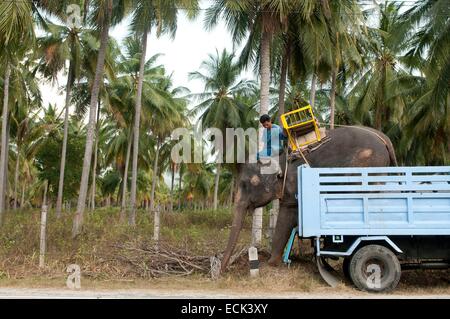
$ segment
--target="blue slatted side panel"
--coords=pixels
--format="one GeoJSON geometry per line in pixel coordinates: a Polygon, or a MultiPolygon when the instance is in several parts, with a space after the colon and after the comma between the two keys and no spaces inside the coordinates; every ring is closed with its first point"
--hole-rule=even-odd
{"type": "Polygon", "coordinates": [[[299,167],[299,174],[299,206],[300,234],[306,236],[331,235],[335,234],[346,235],[450,235],[450,167],[399,167],[355,168],[315,168],[299,167]]]}

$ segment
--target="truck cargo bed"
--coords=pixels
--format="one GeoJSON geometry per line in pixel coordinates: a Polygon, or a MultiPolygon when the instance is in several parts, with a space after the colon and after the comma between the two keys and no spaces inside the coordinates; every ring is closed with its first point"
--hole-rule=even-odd
{"type": "Polygon", "coordinates": [[[303,237],[317,237],[331,235],[355,235],[359,236],[370,235],[450,235],[450,167],[385,167],[355,168],[312,168],[305,166],[300,166],[298,170],[299,235],[303,237]]]}

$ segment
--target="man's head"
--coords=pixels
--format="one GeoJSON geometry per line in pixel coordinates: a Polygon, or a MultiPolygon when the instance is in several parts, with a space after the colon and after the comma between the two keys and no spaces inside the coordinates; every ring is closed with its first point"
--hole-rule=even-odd
{"type": "Polygon", "coordinates": [[[264,128],[269,129],[271,129],[272,128],[272,124],[270,116],[267,114],[265,114],[260,117],[260,122],[264,128]]]}

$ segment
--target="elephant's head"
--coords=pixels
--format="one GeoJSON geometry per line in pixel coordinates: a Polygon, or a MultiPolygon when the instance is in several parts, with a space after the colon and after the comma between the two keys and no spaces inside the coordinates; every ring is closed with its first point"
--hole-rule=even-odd
{"type": "Polygon", "coordinates": [[[263,207],[273,200],[280,197],[282,188],[282,177],[279,171],[267,170],[267,166],[259,164],[240,164],[239,171],[236,187],[237,186],[234,204],[234,213],[232,226],[228,242],[221,265],[221,272],[225,271],[232,253],[236,245],[243,223],[244,218],[247,212],[253,212],[254,208],[263,207]]]}

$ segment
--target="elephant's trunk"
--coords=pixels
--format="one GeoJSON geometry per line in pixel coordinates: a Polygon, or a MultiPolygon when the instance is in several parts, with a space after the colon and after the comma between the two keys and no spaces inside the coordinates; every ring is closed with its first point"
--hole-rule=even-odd
{"type": "Polygon", "coordinates": [[[243,220],[247,211],[247,206],[240,204],[235,205],[235,211],[233,221],[229,238],[228,242],[223,258],[221,262],[221,273],[225,272],[232,253],[235,247],[239,237],[239,235],[243,225],[243,220]]]}

